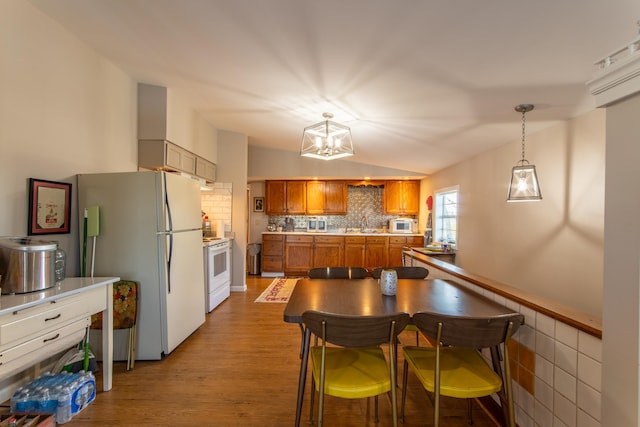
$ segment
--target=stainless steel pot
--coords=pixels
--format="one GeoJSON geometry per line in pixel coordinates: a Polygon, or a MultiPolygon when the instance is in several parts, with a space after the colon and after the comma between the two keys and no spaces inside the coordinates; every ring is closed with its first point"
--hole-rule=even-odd
{"type": "Polygon", "coordinates": [[[55,286],[55,257],[57,246],[55,242],[40,240],[28,237],[5,237],[0,239],[0,286],[2,294],[19,294],[43,290],[55,286]]]}

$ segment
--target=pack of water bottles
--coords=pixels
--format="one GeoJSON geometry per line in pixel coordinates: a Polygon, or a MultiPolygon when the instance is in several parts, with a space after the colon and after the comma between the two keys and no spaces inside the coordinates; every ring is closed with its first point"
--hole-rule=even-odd
{"type": "Polygon", "coordinates": [[[56,424],[62,424],[69,421],[95,399],[96,393],[96,387],[95,378],[91,372],[80,371],[79,373],[66,373],[56,374],[46,373],[27,385],[19,388],[15,391],[11,399],[11,412],[16,413],[46,413],[55,414],[56,424]]]}

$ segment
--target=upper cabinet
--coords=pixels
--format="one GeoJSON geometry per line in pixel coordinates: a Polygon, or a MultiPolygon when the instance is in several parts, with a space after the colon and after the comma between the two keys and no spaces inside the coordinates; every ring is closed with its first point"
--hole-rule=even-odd
{"type": "Polygon", "coordinates": [[[209,161],[188,151],[177,145],[165,140],[138,140],[138,166],[146,169],[161,170],[165,170],[173,172],[182,172],[202,178],[209,182],[215,181],[216,165],[209,161]]]}
{"type": "Polygon", "coordinates": [[[205,144],[205,140],[199,141],[197,135],[209,135],[200,125],[201,120],[194,116],[194,112],[184,105],[164,87],[138,83],[138,165],[143,168],[157,170],[178,171],[202,178],[209,182],[215,181],[216,167],[214,163],[182,147],[184,143],[188,147],[205,144]]]}
{"type": "Polygon", "coordinates": [[[288,214],[292,215],[296,214],[301,215],[306,213],[306,181],[283,181],[266,181],[265,185],[266,195],[266,213],[269,215],[284,215],[288,214]]]}
{"type": "Polygon", "coordinates": [[[390,215],[415,215],[419,214],[419,206],[420,182],[415,180],[402,180],[398,181],[386,181],[384,188],[384,213],[390,215]]]}
{"type": "Polygon", "coordinates": [[[321,214],[347,214],[347,183],[339,181],[307,181],[306,185],[307,195],[307,213],[312,215],[321,214]]]}

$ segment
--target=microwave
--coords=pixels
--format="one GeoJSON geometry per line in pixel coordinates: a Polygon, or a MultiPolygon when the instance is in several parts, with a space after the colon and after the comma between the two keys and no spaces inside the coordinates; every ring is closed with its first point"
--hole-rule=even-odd
{"type": "Polygon", "coordinates": [[[417,225],[417,221],[413,219],[409,218],[398,218],[389,220],[389,231],[392,233],[404,233],[409,234],[414,233],[417,225]]]}
{"type": "Polygon", "coordinates": [[[319,217],[309,217],[307,224],[307,232],[327,232],[328,225],[327,222],[327,217],[317,216],[319,217]]]}

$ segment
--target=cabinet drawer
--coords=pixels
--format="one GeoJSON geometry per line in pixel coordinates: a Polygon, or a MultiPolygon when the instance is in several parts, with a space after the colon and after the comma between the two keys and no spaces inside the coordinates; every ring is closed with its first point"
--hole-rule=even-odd
{"type": "Polygon", "coordinates": [[[0,320],[0,348],[17,340],[24,340],[68,323],[80,317],[87,316],[90,314],[88,304],[89,299],[80,294],[71,297],[16,312],[12,314],[3,316],[0,320]]]}
{"type": "Polygon", "coordinates": [[[4,377],[46,358],[75,345],[83,339],[87,328],[90,324],[90,316],[76,321],[45,334],[40,335],[16,346],[10,347],[3,351],[0,351],[0,377],[4,377]]]}
{"type": "Polygon", "coordinates": [[[385,244],[387,241],[387,237],[383,236],[366,236],[366,243],[369,244],[375,243],[376,244],[385,244]]]}
{"type": "Polygon", "coordinates": [[[283,254],[283,247],[282,242],[273,242],[265,241],[264,243],[263,241],[263,246],[262,250],[264,255],[271,256],[282,256],[283,254]]]}
{"type": "Polygon", "coordinates": [[[293,235],[289,235],[287,236],[286,237],[286,243],[313,243],[314,236],[293,235]]]}
{"type": "Polygon", "coordinates": [[[283,236],[281,235],[265,234],[264,233],[262,237],[263,241],[270,241],[283,243],[283,236]]]}
{"type": "Polygon", "coordinates": [[[363,236],[349,236],[345,237],[345,243],[348,244],[364,244],[365,242],[365,237],[363,236]]]}
{"type": "Polygon", "coordinates": [[[344,243],[344,239],[343,237],[335,236],[315,236],[315,243],[323,243],[336,244],[340,244],[344,243]]]}
{"type": "Polygon", "coordinates": [[[424,237],[422,236],[409,236],[411,237],[407,237],[407,244],[410,246],[423,246],[424,242],[424,237]]]}
{"type": "Polygon", "coordinates": [[[283,258],[281,257],[275,257],[263,256],[262,261],[262,270],[266,272],[280,272],[284,271],[283,258]]]}
{"type": "Polygon", "coordinates": [[[390,236],[392,237],[389,237],[389,243],[392,244],[405,244],[407,241],[407,237],[394,236],[390,236]]]}

